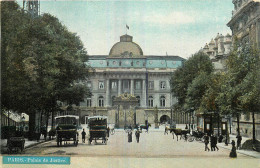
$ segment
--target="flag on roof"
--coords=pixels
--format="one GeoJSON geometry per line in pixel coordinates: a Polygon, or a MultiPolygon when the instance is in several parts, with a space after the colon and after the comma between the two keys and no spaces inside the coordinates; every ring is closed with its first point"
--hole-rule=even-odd
{"type": "Polygon", "coordinates": [[[126,27],[129,31],[129,27],[126,23],[126,27]]]}

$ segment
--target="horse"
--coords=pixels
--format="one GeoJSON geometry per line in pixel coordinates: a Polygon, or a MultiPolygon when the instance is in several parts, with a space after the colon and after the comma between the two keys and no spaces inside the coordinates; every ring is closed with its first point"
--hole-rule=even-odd
{"type": "Polygon", "coordinates": [[[150,126],[151,128],[151,124],[150,123],[146,125],[140,125],[141,132],[143,130],[141,129],[146,129],[147,134],[150,126]]]}
{"type": "MultiPolygon", "coordinates": [[[[177,139],[178,142],[178,137],[180,134],[180,137],[181,135],[180,140],[183,135],[185,138],[186,141],[187,139],[187,134],[191,131],[189,130],[185,130],[173,128],[169,128],[170,132],[170,133],[174,133],[176,135],[177,139]]],[[[174,140],[174,136],[173,134],[173,138],[174,140]]]]}

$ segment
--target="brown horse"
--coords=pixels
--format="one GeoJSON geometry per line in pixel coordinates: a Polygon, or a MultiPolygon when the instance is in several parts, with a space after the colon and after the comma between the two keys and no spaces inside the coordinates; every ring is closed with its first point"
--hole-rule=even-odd
{"type": "Polygon", "coordinates": [[[190,130],[185,130],[173,128],[169,128],[170,132],[171,133],[175,133],[173,134],[173,138],[174,140],[174,134],[175,134],[177,138],[177,142],[178,141],[178,137],[180,134],[180,137],[181,135],[180,140],[182,136],[184,136],[186,141],[187,139],[187,134],[189,134],[190,130]]]}

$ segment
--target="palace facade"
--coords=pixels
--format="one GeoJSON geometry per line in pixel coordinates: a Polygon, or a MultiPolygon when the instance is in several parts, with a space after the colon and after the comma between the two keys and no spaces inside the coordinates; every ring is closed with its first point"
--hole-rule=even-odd
{"type": "Polygon", "coordinates": [[[184,59],[178,56],[166,56],[144,55],[142,49],[137,43],[133,42],[133,37],[127,34],[120,37],[120,41],[113,45],[108,55],[95,55],[89,56],[89,60],[86,64],[90,65],[94,69],[94,73],[86,83],[87,86],[91,89],[92,95],[91,97],[86,97],[85,101],[80,104],[80,108],[81,124],[87,124],[87,116],[101,115],[108,116],[108,122],[111,124],[115,124],[117,116],[118,115],[122,114],[127,121],[134,120],[140,124],[147,122],[151,123],[160,122],[170,122],[170,118],[176,121],[178,117],[178,122],[180,123],[187,119],[186,115],[177,114],[173,115],[171,109],[176,100],[171,92],[170,85],[170,79],[173,72],[180,66],[182,66],[184,59]],[[126,93],[129,95],[133,96],[139,101],[135,107],[125,110],[114,103],[115,98],[126,93]],[[158,112],[158,116],[154,113],[158,112]]]}

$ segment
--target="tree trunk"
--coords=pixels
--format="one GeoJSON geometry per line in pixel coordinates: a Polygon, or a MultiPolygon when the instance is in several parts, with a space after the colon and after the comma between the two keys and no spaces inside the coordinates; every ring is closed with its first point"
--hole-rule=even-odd
{"type": "Polygon", "coordinates": [[[211,113],[210,116],[210,135],[213,134],[214,130],[213,129],[213,117],[211,113]]]}
{"type": "Polygon", "coordinates": [[[54,112],[52,112],[52,129],[55,129],[54,120],[54,112]]]}
{"type": "Polygon", "coordinates": [[[45,137],[44,135],[45,141],[47,140],[48,126],[48,121],[50,114],[50,112],[47,112],[46,117],[46,124],[45,137]]]}
{"type": "Polygon", "coordinates": [[[256,141],[255,130],[255,112],[253,110],[252,114],[253,124],[253,143],[257,142],[256,141]]]}
{"type": "Polygon", "coordinates": [[[237,134],[240,135],[240,131],[239,120],[239,114],[237,112],[237,134]]]}
{"type": "Polygon", "coordinates": [[[220,136],[220,116],[218,112],[218,136],[220,136]]]}
{"type": "Polygon", "coordinates": [[[35,129],[36,123],[35,125],[36,113],[34,112],[30,112],[29,115],[29,134],[28,139],[31,141],[35,139],[35,129]]]}

